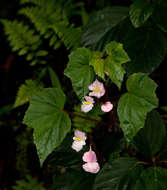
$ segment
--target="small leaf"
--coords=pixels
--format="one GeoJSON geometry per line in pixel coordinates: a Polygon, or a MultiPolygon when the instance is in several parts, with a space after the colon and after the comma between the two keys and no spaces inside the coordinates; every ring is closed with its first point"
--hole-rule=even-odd
{"type": "Polygon", "coordinates": [[[88,92],[88,86],[92,83],[94,79],[94,74],[93,69],[90,65],[89,67],[89,63],[92,57],[92,53],[89,49],[85,48],[78,48],[78,49],[72,52],[69,57],[69,62],[64,72],[66,76],[70,78],[71,79],[73,88],[79,98],[79,99],[83,99],[83,98],[88,92]]]}
{"type": "Polygon", "coordinates": [[[121,158],[115,159],[111,164],[107,163],[100,172],[95,179],[94,188],[94,190],[117,190],[115,189],[124,190],[133,190],[135,184],[142,170],[142,166],[138,164],[136,159],[134,158],[127,157],[123,157],[121,158]]]}
{"type": "Polygon", "coordinates": [[[113,82],[117,85],[120,90],[121,86],[125,72],[124,67],[123,69],[122,64],[127,62],[131,60],[130,59],[127,54],[123,48],[123,45],[120,43],[118,43],[114,41],[106,45],[106,51],[109,56],[105,59],[104,68],[105,72],[109,74],[109,76],[113,82]]]}
{"type": "Polygon", "coordinates": [[[156,96],[155,92],[157,85],[147,76],[145,74],[137,73],[138,74],[134,74],[129,77],[126,84],[128,92],[121,97],[118,104],[118,114],[120,121],[120,126],[122,129],[128,143],[130,142],[140,129],[144,127],[145,120],[148,112],[157,107],[158,103],[158,100],[156,96]]]}
{"type": "Polygon", "coordinates": [[[18,92],[17,93],[16,99],[14,105],[14,107],[17,107],[26,103],[30,100],[31,96],[32,96],[38,93],[43,89],[43,85],[41,84],[37,84],[37,82],[32,80],[26,80],[24,85],[23,83],[19,88],[18,92]]]}
{"type": "Polygon", "coordinates": [[[158,112],[154,111],[151,111],[153,112],[148,113],[144,128],[140,130],[134,139],[134,143],[138,150],[144,154],[145,155],[151,157],[159,151],[160,151],[161,148],[165,140],[166,132],[165,126],[164,122],[158,112]]]}
{"type": "Polygon", "coordinates": [[[154,9],[154,4],[149,2],[146,0],[135,0],[133,4],[130,7],[130,13],[129,11],[131,22],[132,20],[132,23],[136,28],[139,27],[144,24],[147,20],[152,14],[154,9]]]}
{"type": "Polygon", "coordinates": [[[59,80],[58,77],[54,71],[51,67],[48,67],[48,70],[52,84],[52,87],[59,88],[61,89],[61,85],[59,80]]]}
{"type": "Polygon", "coordinates": [[[30,127],[34,128],[34,141],[36,145],[41,164],[42,165],[47,156],[62,142],[66,135],[70,130],[71,122],[69,116],[64,112],[62,110],[64,106],[65,100],[65,96],[63,92],[59,89],[55,88],[47,88],[49,89],[44,89],[42,92],[31,98],[30,105],[25,115],[24,119],[24,123],[28,125],[30,127]]]}
{"type": "Polygon", "coordinates": [[[166,183],[167,175],[167,169],[163,168],[156,167],[153,167],[149,168],[143,171],[140,177],[135,186],[134,190],[165,190],[167,186],[167,181],[166,183]]]}
{"type": "Polygon", "coordinates": [[[105,80],[104,75],[104,60],[100,57],[102,57],[102,53],[100,52],[95,52],[95,53],[92,59],[91,59],[89,64],[92,66],[93,66],[95,73],[104,80],[105,80]]]}

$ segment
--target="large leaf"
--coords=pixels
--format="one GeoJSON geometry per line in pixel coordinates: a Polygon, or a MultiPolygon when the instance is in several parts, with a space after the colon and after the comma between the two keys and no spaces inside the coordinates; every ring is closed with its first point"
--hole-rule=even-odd
{"type": "Polygon", "coordinates": [[[129,77],[126,84],[128,92],[121,97],[118,104],[118,114],[120,121],[120,125],[123,131],[127,141],[129,143],[140,129],[144,127],[145,120],[148,112],[149,112],[153,109],[158,106],[158,100],[156,96],[155,91],[157,86],[149,77],[144,74],[136,73],[138,74],[134,74],[129,77]]]}
{"type": "Polygon", "coordinates": [[[122,64],[127,62],[131,60],[130,59],[127,54],[123,48],[123,45],[120,43],[118,43],[114,41],[106,45],[106,51],[109,56],[105,59],[104,68],[105,72],[107,72],[112,81],[117,85],[120,90],[121,86],[125,72],[124,67],[123,69],[122,64]]]}
{"type": "Polygon", "coordinates": [[[148,113],[144,128],[140,130],[134,139],[134,143],[138,150],[144,154],[145,155],[151,157],[159,151],[160,151],[161,148],[165,140],[166,132],[165,126],[164,122],[161,117],[156,111],[151,111],[153,112],[148,113]]]}
{"type": "Polygon", "coordinates": [[[104,168],[103,168],[95,179],[94,190],[134,190],[133,188],[135,183],[139,176],[142,170],[142,166],[137,163],[138,161],[134,158],[125,157],[123,158],[119,158],[115,160],[110,164],[105,164],[104,168]]]}
{"type": "Polygon", "coordinates": [[[55,88],[47,88],[49,89],[44,89],[42,92],[35,96],[33,96],[30,102],[30,105],[25,115],[24,119],[24,123],[33,128],[34,128],[34,141],[36,145],[41,164],[43,164],[43,163],[45,159],[63,140],[70,129],[71,122],[68,115],[64,112],[62,111],[64,106],[65,100],[65,96],[63,92],[59,89],[55,88]]]}
{"type": "Polygon", "coordinates": [[[130,74],[138,72],[150,73],[154,71],[161,63],[165,57],[167,53],[167,39],[162,32],[157,30],[158,29],[139,29],[135,30],[135,29],[131,27],[128,29],[128,33],[123,40],[123,43],[126,51],[130,57],[131,58],[131,62],[130,62],[126,65],[126,69],[129,75],[130,74]]]}
{"type": "Polygon", "coordinates": [[[126,7],[109,7],[111,8],[106,8],[97,12],[89,18],[89,21],[85,29],[85,31],[82,38],[82,42],[84,46],[89,46],[96,43],[101,39],[103,38],[103,36],[115,26],[128,16],[128,8],[126,7]]]}
{"type": "Polygon", "coordinates": [[[73,88],[77,95],[78,95],[79,99],[82,99],[88,92],[88,85],[89,85],[93,82],[94,78],[94,74],[93,69],[90,65],[89,67],[89,63],[92,57],[92,53],[89,49],[85,48],[78,48],[78,49],[72,52],[69,57],[69,62],[64,72],[66,76],[67,76],[71,79],[73,88]]]}
{"type": "Polygon", "coordinates": [[[154,9],[154,4],[149,2],[146,0],[135,0],[133,4],[130,7],[130,13],[129,11],[131,21],[132,23],[135,27],[139,27],[144,24],[147,20],[152,14],[154,9]]]}
{"type": "Polygon", "coordinates": [[[138,181],[137,182],[135,187],[134,190],[166,190],[167,184],[167,180],[166,182],[167,176],[167,169],[163,168],[156,167],[152,167],[150,168],[149,168],[143,171],[138,181]]]}
{"type": "Polygon", "coordinates": [[[153,16],[153,19],[161,30],[165,32],[167,32],[167,18],[166,20],[167,14],[167,2],[165,1],[161,3],[156,6],[153,16]]]}

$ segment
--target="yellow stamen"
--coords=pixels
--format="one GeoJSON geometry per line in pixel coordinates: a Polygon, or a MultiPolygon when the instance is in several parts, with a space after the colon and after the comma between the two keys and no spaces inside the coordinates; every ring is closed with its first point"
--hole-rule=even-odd
{"type": "Polygon", "coordinates": [[[75,138],[75,140],[79,141],[83,141],[82,140],[81,138],[75,138]]]}
{"type": "Polygon", "coordinates": [[[94,88],[94,91],[97,92],[101,89],[98,88],[94,88]]]}
{"type": "Polygon", "coordinates": [[[88,101],[86,101],[85,100],[84,104],[88,105],[92,103],[88,101]]]}

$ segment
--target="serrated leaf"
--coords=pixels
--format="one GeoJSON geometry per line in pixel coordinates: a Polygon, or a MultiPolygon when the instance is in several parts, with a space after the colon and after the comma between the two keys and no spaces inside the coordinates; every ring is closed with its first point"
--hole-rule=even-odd
{"type": "Polygon", "coordinates": [[[59,80],[58,77],[54,71],[51,67],[48,67],[48,70],[52,85],[52,87],[59,88],[61,89],[61,85],[59,80]]]}
{"type": "Polygon", "coordinates": [[[167,175],[167,169],[163,168],[156,167],[152,167],[150,168],[149,168],[143,171],[138,181],[137,182],[135,187],[134,190],[165,190],[167,186],[167,181],[166,183],[167,175]]]}
{"type": "Polygon", "coordinates": [[[113,82],[117,85],[120,90],[121,86],[125,72],[124,67],[123,69],[122,64],[127,62],[131,60],[130,59],[127,54],[123,48],[123,45],[120,43],[118,43],[114,41],[108,44],[107,44],[105,49],[108,55],[109,55],[105,60],[104,64],[104,68],[105,72],[109,74],[109,76],[113,82]]]}
{"type": "MultiPolygon", "coordinates": [[[[73,126],[81,131],[90,132],[91,132],[92,128],[93,128],[98,124],[95,122],[91,121],[87,120],[87,122],[84,118],[76,117],[78,116],[74,117],[72,121],[73,121],[73,126]]],[[[81,105],[79,105],[75,107],[74,112],[75,113],[80,115],[86,117],[93,119],[98,120],[100,121],[101,119],[100,115],[102,115],[105,113],[101,111],[100,105],[95,106],[90,112],[86,113],[81,112],[81,105]]]]}
{"type": "Polygon", "coordinates": [[[145,120],[148,112],[157,107],[158,103],[158,100],[156,96],[155,91],[157,87],[156,83],[150,79],[147,75],[139,73],[138,73],[131,75],[128,79],[126,84],[128,92],[121,97],[118,104],[118,110],[117,110],[120,122],[120,126],[122,129],[124,133],[126,139],[128,143],[130,142],[140,129],[144,127],[145,120]]]}
{"type": "Polygon", "coordinates": [[[142,26],[152,14],[154,9],[154,4],[150,2],[149,2],[146,0],[135,0],[133,4],[130,7],[130,13],[129,11],[131,21],[135,28],[136,26],[136,28],[142,26]]]}
{"type": "Polygon", "coordinates": [[[94,188],[92,189],[97,190],[133,190],[135,183],[139,176],[142,170],[142,166],[137,163],[138,162],[135,158],[125,157],[121,157],[123,158],[119,158],[113,161],[112,162],[111,164],[107,163],[100,172],[95,179],[94,188]]]}
{"type": "Polygon", "coordinates": [[[14,107],[17,107],[26,103],[29,101],[31,97],[39,92],[43,89],[43,85],[42,84],[38,84],[36,81],[32,80],[26,80],[24,85],[23,83],[19,88],[19,89],[17,93],[16,99],[14,105],[14,107]]]}
{"type": "Polygon", "coordinates": [[[85,28],[82,38],[82,42],[84,46],[88,46],[92,45],[96,43],[103,38],[103,36],[115,26],[128,16],[128,8],[126,7],[116,6],[114,7],[106,8],[102,10],[98,11],[93,15],[89,18],[89,21],[85,28]]]}
{"type": "Polygon", "coordinates": [[[154,111],[151,111],[153,112],[148,113],[144,128],[140,130],[136,136],[135,137],[133,143],[137,148],[137,149],[141,152],[146,156],[151,157],[159,151],[160,151],[161,148],[165,140],[166,132],[165,126],[164,122],[158,112],[154,111]]]}
{"type": "Polygon", "coordinates": [[[25,115],[24,119],[24,123],[30,127],[34,128],[34,141],[36,145],[38,154],[41,164],[42,165],[47,156],[62,142],[66,135],[70,130],[71,122],[69,117],[66,113],[62,111],[64,106],[65,100],[65,96],[63,92],[59,89],[55,88],[47,88],[49,89],[44,89],[42,92],[37,95],[32,97],[30,103],[30,105],[25,115]]]}
{"type": "Polygon", "coordinates": [[[69,62],[66,69],[65,68],[64,74],[71,79],[73,88],[79,98],[79,99],[83,99],[84,95],[86,95],[88,92],[88,86],[92,83],[94,79],[94,74],[93,69],[90,65],[89,67],[89,61],[90,61],[92,57],[92,53],[89,49],[85,48],[78,48],[78,49],[72,52],[69,57],[69,62]]]}
{"type": "Polygon", "coordinates": [[[131,63],[130,61],[126,66],[126,70],[128,74],[136,73],[139,72],[148,73],[152,73],[161,63],[165,57],[167,53],[167,39],[163,33],[162,32],[155,29],[138,29],[136,30],[131,27],[132,28],[128,29],[128,33],[125,38],[124,41],[124,46],[127,52],[131,59],[131,63]]]}
{"type": "Polygon", "coordinates": [[[83,171],[74,171],[70,172],[68,179],[68,189],[73,190],[80,189],[78,190],[83,190],[87,189],[88,190],[92,190],[93,182],[94,182],[94,178],[95,176],[89,173],[87,173],[83,171]]]}

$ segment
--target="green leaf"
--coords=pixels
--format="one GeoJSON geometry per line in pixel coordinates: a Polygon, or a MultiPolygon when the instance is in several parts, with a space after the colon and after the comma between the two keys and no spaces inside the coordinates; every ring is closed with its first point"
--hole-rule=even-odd
{"type": "Polygon", "coordinates": [[[161,148],[165,140],[166,132],[166,128],[164,122],[158,112],[154,111],[151,111],[153,112],[148,113],[144,128],[140,130],[134,139],[134,144],[140,152],[141,152],[145,155],[151,157],[159,151],[160,151],[161,148]]]}
{"type": "Polygon", "coordinates": [[[69,57],[69,62],[66,69],[65,68],[64,74],[71,79],[73,88],[80,100],[81,99],[88,93],[88,86],[92,83],[94,79],[94,74],[93,69],[90,65],[89,67],[89,63],[92,57],[92,53],[89,49],[85,48],[78,48],[78,49],[72,52],[69,57]]]}
{"type": "Polygon", "coordinates": [[[110,164],[107,163],[100,172],[97,176],[95,180],[94,186],[94,190],[119,190],[134,190],[134,187],[135,183],[139,176],[142,170],[142,166],[137,163],[138,161],[134,158],[127,157],[123,157],[115,160],[110,164]]]}
{"type": "Polygon", "coordinates": [[[71,122],[69,117],[66,113],[62,111],[64,106],[65,100],[65,96],[63,92],[59,89],[55,88],[47,88],[49,89],[45,89],[40,93],[35,96],[32,97],[30,101],[30,105],[25,115],[24,119],[24,123],[30,127],[34,128],[34,141],[36,145],[39,158],[40,158],[41,165],[42,165],[47,156],[62,142],[66,135],[70,130],[71,122]]]}
{"type": "Polygon", "coordinates": [[[51,67],[48,67],[48,70],[50,77],[52,85],[52,87],[59,88],[61,89],[61,85],[59,80],[58,77],[54,71],[51,67]]]}
{"type": "Polygon", "coordinates": [[[101,52],[95,52],[95,54],[94,54],[92,59],[91,59],[89,64],[92,66],[93,66],[95,73],[104,80],[105,80],[104,75],[104,59],[102,59],[102,55],[103,56],[101,52]]]}
{"type": "Polygon", "coordinates": [[[167,2],[165,5],[165,2],[162,2],[162,5],[161,3],[157,5],[156,6],[153,16],[153,20],[155,21],[157,25],[163,32],[167,32],[167,18],[166,20],[167,14],[167,2]]]}
{"type": "Polygon", "coordinates": [[[43,89],[43,85],[42,84],[38,84],[36,81],[32,80],[26,80],[24,85],[23,83],[19,88],[18,92],[17,93],[16,99],[14,105],[14,107],[17,107],[24,104],[28,102],[32,96],[38,93],[43,89]]]}
{"type": "Polygon", "coordinates": [[[121,97],[118,104],[118,114],[120,122],[120,126],[122,129],[124,133],[126,139],[128,143],[130,142],[140,129],[144,127],[145,120],[148,112],[157,107],[158,103],[158,100],[156,96],[155,91],[157,86],[147,75],[139,73],[135,74],[134,74],[129,77],[126,84],[128,92],[121,97]]]}
{"type": "Polygon", "coordinates": [[[106,45],[106,51],[109,56],[105,59],[104,66],[104,68],[105,72],[109,74],[109,76],[113,82],[117,85],[120,90],[121,86],[125,72],[124,67],[123,69],[122,64],[127,62],[131,60],[130,59],[127,54],[123,48],[123,45],[120,43],[118,43],[114,41],[106,45]]]}
{"type": "Polygon", "coordinates": [[[131,21],[135,28],[136,26],[136,28],[142,26],[148,19],[152,14],[154,9],[154,4],[149,2],[146,0],[135,0],[133,4],[130,7],[130,13],[129,11],[131,21]]]}
{"type": "MultiPolygon", "coordinates": [[[[92,131],[92,127],[93,129],[97,124],[97,122],[95,122],[87,120],[87,122],[84,118],[76,117],[78,116],[74,117],[72,121],[73,121],[73,126],[81,131],[90,132],[92,131]]],[[[102,115],[105,113],[101,111],[100,105],[95,106],[91,111],[87,113],[81,112],[81,106],[79,103],[79,105],[75,107],[74,112],[75,113],[85,117],[91,118],[92,119],[101,121],[101,119],[100,115],[102,115]]]]}
{"type": "Polygon", "coordinates": [[[135,187],[134,190],[165,190],[167,186],[167,181],[166,183],[167,175],[167,169],[163,168],[156,167],[152,167],[150,168],[149,168],[143,171],[138,181],[137,182],[135,187]]]}
{"type": "Polygon", "coordinates": [[[81,170],[79,171],[74,171],[70,172],[68,179],[68,189],[70,190],[74,190],[78,189],[79,190],[83,190],[87,189],[88,190],[92,190],[92,188],[94,180],[94,175],[85,172],[81,170]]]}
{"type": "Polygon", "coordinates": [[[98,11],[89,18],[89,21],[85,28],[85,32],[83,34],[82,38],[82,42],[84,46],[89,46],[95,44],[102,39],[104,35],[108,32],[115,26],[118,24],[128,16],[128,8],[126,7],[116,6],[114,7],[106,8],[102,10],[98,11]]]}
{"type": "Polygon", "coordinates": [[[126,71],[130,74],[138,72],[148,73],[152,73],[161,63],[165,57],[167,53],[167,39],[164,34],[160,31],[156,29],[149,29],[151,28],[146,29],[142,28],[136,30],[132,27],[128,29],[128,33],[124,39],[124,43],[123,43],[126,50],[131,59],[131,63],[130,61],[126,66],[126,71]]]}

